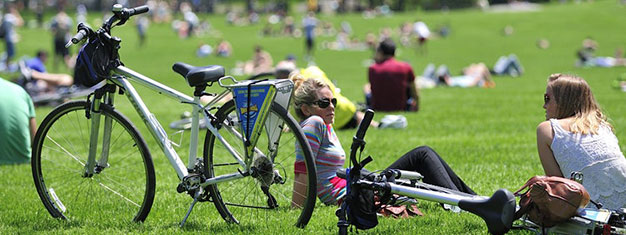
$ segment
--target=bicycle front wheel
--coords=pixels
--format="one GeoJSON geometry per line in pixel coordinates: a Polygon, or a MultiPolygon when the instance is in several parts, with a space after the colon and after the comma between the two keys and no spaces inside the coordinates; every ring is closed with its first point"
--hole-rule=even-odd
{"type": "MultiPolygon", "coordinates": [[[[300,127],[284,108],[274,103],[257,143],[255,153],[251,165],[257,169],[257,174],[240,179],[212,185],[208,187],[217,210],[226,221],[236,223],[240,221],[253,222],[260,221],[264,224],[282,224],[286,222],[293,223],[298,227],[304,228],[311,217],[316,201],[316,179],[315,168],[310,148],[300,127]],[[298,149],[308,174],[299,174],[299,179],[295,181],[294,166],[298,149]],[[302,194],[294,193],[294,187],[299,187],[302,194]],[[276,135],[281,135],[277,140],[276,135]]],[[[205,142],[204,155],[207,177],[211,177],[239,172],[243,172],[241,166],[211,132],[207,132],[205,142]]],[[[234,103],[230,101],[220,108],[216,114],[220,126],[219,133],[234,149],[240,156],[244,156],[245,150],[241,137],[242,130],[234,103]]]]}
{"type": "Polygon", "coordinates": [[[143,221],[147,217],[153,202],[155,190],[155,176],[153,164],[147,145],[134,126],[122,115],[107,105],[101,105],[99,138],[96,157],[95,173],[89,177],[85,173],[88,157],[92,120],[85,117],[90,107],[86,101],[77,101],[63,104],[52,111],[42,122],[34,139],[31,164],[33,176],[38,193],[45,207],[53,217],[81,221],[100,221],[104,218],[113,218],[129,221],[143,221]],[[109,138],[103,129],[109,129],[109,138]],[[104,146],[109,146],[108,155],[105,150],[104,146]],[[108,161],[102,160],[103,156],[108,156],[108,161]]]}

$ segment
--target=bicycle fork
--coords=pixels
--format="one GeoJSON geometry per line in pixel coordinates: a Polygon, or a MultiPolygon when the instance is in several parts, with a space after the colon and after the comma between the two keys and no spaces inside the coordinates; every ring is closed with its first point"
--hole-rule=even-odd
{"type": "Polygon", "coordinates": [[[88,156],[83,175],[84,178],[92,177],[94,173],[98,174],[108,166],[108,160],[111,136],[112,120],[110,116],[105,116],[104,125],[102,129],[102,135],[100,156],[99,160],[95,160],[98,153],[98,148],[100,132],[100,126],[102,110],[101,111],[102,100],[104,100],[104,104],[112,106],[114,99],[114,94],[115,90],[111,90],[116,88],[108,85],[95,92],[93,101],[88,103],[90,106],[86,113],[87,118],[91,118],[91,126],[90,131],[88,156]]]}

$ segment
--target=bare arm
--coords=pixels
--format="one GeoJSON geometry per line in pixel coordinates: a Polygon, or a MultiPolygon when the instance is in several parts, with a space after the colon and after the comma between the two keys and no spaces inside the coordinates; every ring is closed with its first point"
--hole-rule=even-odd
{"type": "Polygon", "coordinates": [[[37,127],[37,123],[35,118],[30,118],[29,127],[30,130],[31,144],[33,140],[34,142],[34,138],[36,133],[37,127]]]}
{"type": "Polygon", "coordinates": [[[546,175],[551,176],[558,176],[563,177],[561,170],[555,158],[551,149],[551,144],[554,136],[551,125],[549,121],[543,121],[537,128],[537,147],[541,163],[543,168],[546,175]]]}
{"type": "Polygon", "coordinates": [[[73,79],[71,75],[65,74],[43,73],[33,70],[32,69],[31,74],[32,78],[39,80],[42,80],[48,83],[56,86],[61,85],[65,86],[69,86],[73,84],[73,79]]]}
{"type": "MultiPolygon", "coordinates": [[[[294,182],[292,196],[292,202],[290,206],[300,208],[304,205],[307,193],[307,184],[306,182],[308,175],[307,173],[300,173],[296,172],[294,178],[294,182]]],[[[320,117],[318,122],[311,125],[306,125],[302,126],[303,132],[310,135],[315,136],[321,136],[320,132],[323,133],[326,129],[322,127],[323,121],[320,117]]],[[[317,138],[306,138],[308,143],[311,148],[312,152],[312,156],[316,159],[319,152],[320,146],[322,143],[322,139],[318,140],[317,138]]]]}
{"type": "Polygon", "coordinates": [[[291,203],[292,208],[301,208],[304,204],[305,199],[306,201],[306,197],[307,185],[306,180],[308,176],[307,174],[296,173],[295,175],[294,182],[292,200],[292,205],[291,203]]]}

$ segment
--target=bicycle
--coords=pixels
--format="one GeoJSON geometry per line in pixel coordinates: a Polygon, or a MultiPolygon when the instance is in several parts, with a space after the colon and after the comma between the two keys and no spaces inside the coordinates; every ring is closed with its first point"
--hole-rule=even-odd
{"type": "MultiPolygon", "coordinates": [[[[392,203],[402,201],[414,204],[413,198],[436,202],[444,204],[444,208],[449,208],[454,211],[465,210],[482,218],[486,223],[488,230],[491,234],[504,234],[512,228],[516,204],[514,195],[506,189],[499,189],[490,197],[468,194],[445,188],[420,182],[423,176],[416,172],[406,171],[395,169],[388,169],[378,173],[366,171],[363,167],[373,159],[368,157],[361,161],[357,160],[357,151],[363,151],[365,144],[364,137],[374,114],[373,110],[367,110],[364,118],[358,128],[351,147],[350,156],[351,167],[337,171],[338,176],[347,179],[347,196],[353,189],[364,189],[373,190],[380,199],[381,204],[392,203]]],[[[347,234],[347,228],[359,222],[351,221],[358,219],[362,222],[363,218],[355,218],[350,214],[350,210],[363,211],[363,208],[349,208],[349,195],[343,201],[336,213],[338,220],[337,226],[341,235],[347,234]]],[[[370,223],[372,228],[378,223],[370,223]]]]}
{"type": "MultiPolygon", "coordinates": [[[[289,215],[279,219],[292,218],[297,227],[305,227],[310,219],[316,200],[315,168],[310,148],[299,125],[287,111],[294,84],[287,80],[238,81],[230,76],[225,76],[223,67],[216,65],[197,67],[182,63],[173,64],[173,70],[184,77],[189,86],[194,88],[193,98],[160,83],[118,63],[108,63],[112,67],[105,79],[94,86],[96,90],[84,100],[65,103],[52,110],[41,123],[33,141],[32,172],[38,194],[49,213],[56,218],[75,220],[95,220],[106,216],[135,221],[144,221],[150,212],[155,196],[155,172],[151,155],[144,139],[135,126],[115,108],[115,93],[125,95],[176,172],[180,182],[176,188],[178,193],[187,193],[194,199],[180,224],[181,228],[197,202],[211,201],[225,221],[235,223],[246,220],[270,217],[277,214],[268,211],[283,210],[289,215]],[[192,107],[192,122],[188,161],[186,166],[176,152],[166,132],[132,85],[131,81],[192,107]],[[294,184],[293,169],[297,154],[309,173],[305,184],[294,184]],[[200,105],[200,96],[213,95],[218,100],[231,92],[235,98],[219,107],[215,102],[200,105]],[[198,157],[199,119],[204,119],[207,127],[202,156],[198,157]],[[217,82],[224,90],[216,94],[209,94],[204,90],[217,82]],[[306,187],[306,195],[294,195],[292,187],[306,187]]],[[[113,6],[113,15],[96,31],[83,24],[78,24],[78,32],[67,45],[76,44],[86,37],[89,43],[99,40],[119,46],[122,39],[111,36],[111,29],[124,24],[131,16],[147,12],[147,5],[129,9],[117,4],[113,6]]],[[[116,56],[120,47],[114,46],[116,56]]]]}

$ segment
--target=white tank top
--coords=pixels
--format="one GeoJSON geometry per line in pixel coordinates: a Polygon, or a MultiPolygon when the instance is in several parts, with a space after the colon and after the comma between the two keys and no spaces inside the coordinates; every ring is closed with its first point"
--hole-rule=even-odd
{"type": "Polygon", "coordinates": [[[603,208],[612,209],[626,208],[626,159],[620,150],[617,138],[608,126],[601,126],[596,135],[587,134],[574,133],[564,130],[556,119],[549,119],[554,133],[554,137],[551,146],[552,151],[564,177],[569,178],[572,171],[583,172],[583,185],[590,195],[592,200],[604,204],[603,208]]]}

